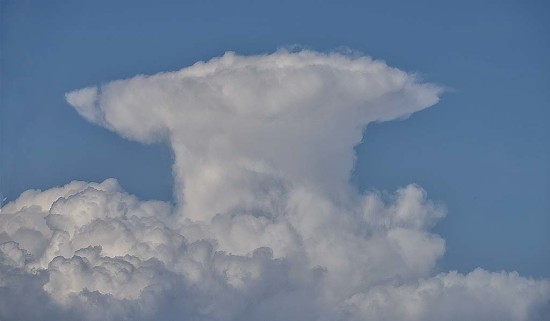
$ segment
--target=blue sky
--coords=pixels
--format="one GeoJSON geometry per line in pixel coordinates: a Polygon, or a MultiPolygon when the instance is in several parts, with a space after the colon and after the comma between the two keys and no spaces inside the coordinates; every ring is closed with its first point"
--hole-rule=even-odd
{"type": "Polygon", "coordinates": [[[30,188],[45,189],[74,180],[99,181],[115,176],[126,191],[145,199],[172,200],[172,157],[168,146],[133,143],[85,121],[65,102],[64,94],[68,91],[117,79],[179,69],[233,50],[241,55],[270,53],[281,47],[298,46],[324,52],[346,47],[384,61],[407,72],[417,72],[424,80],[451,88],[435,107],[413,115],[407,120],[368,125],[365,141],[357,147],[357,161],[352,180],[361,190],[380,189],[391,191],[410,183],[417,183],[427,191],[430,198],[446,205],[449,214],[434,228],[446,241],[447,249],[438,269],[468,272],[479,265],[491,271],[514,270],[528,276],[550,277],[550,131],[547,122],[550,116],[549,6],[546,1],[375,1],[357,2],[287,1],[264,3],[248,1],[218,3],[214,1],[86,1],[1,1],[1,175],[0,190],[10,201],[30,188]]]}

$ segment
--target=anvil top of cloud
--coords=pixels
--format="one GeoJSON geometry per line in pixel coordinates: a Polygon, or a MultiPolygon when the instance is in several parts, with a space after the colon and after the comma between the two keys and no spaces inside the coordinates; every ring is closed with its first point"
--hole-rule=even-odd
{"type": "Polygon", "coordinates": [[[123,191],[114,178],[100,183],[74,182],[44,191],[30,190],[1,208],[0,229],[0,319],[150,320],[543,320],[550,311],[550,281],[525,278],[513,272],[490,273],[479,268],[465,275],[454,272],[435,274],[434,266],[445,250],[444,240],[429,231],[435,222],[446,214],[443,206],[428,200],[424,189],[412,184],[389,194],[379,192],[359,193],[347,182],[354,163],[354,146],[361,142],[363,129],[370,122],[402,118],[437,103],[442,88],[421,82],[417,77],[364,56],[278,51],[269,55],[241,56],[231,53],[178,71],[136,77],[69,92],[66,100],[85,118],[126,138],[146,143],[159,142],[170,144],[174,153],[175,204],[141,200],[123,191]]]}

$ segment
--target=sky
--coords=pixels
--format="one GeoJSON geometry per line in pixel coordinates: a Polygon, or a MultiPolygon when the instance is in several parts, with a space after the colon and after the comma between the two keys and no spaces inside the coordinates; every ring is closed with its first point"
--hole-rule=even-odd
{"type": "Polygon", "coordinates": [[[197,319],[252,319],[282,305],[288,307],[288,318],[319,319],[319,313],[330,319],[392,318],[429,319],[454,314],[463,318],[531,320],[548,312],[550,265],[550,131],[546,123],[550,115],[549,6],[545,1],[431,1],[293,2],[139,1],[50,2],[5,0],[1,1],[0,190],[6,202],[0,227],[3,250],[13,269],[47,270],[49,282],[32,273],[22,284],[42,289],[35,300],[54,317],[95,316],[98,312],[80,308],[84,288],[106,301],[113,316],[167,317],[177,313],[197,319]],[[441,296],[440,310],[425,308],[400,313],[376,304],[377,291],[384,291],[387,305],[402,303],[422,287],[437,288],[437,284],[500,282],[510,290],[510,297],[496,298],[483,317],[460,315],[460,304],[481,292],[436,290],[426,305],[441,296]],[[134,281],[138,290],[122,282],[117,293],[95,277],[83,276],[66,266],[78,264],[107,265],[126,254],[138,259],[134,281]],[[228,286],[211,281],[216,276],[193,276],[187,260],[195,251],[212,253],[209,267],[236,266],[258,277],[253,286],[237,277],[227,279],[232,288],[207,301],[209,290],[228,286]],[[135,241],[152,227],[151,219],[164,231],[158,240],[142,240],[133,245],[128,239],[114,241],[103,238],[104,228],[127,224],[135,241]],[[196,299],[179,310],[165,308],[146,313],[127,302],[155,302],[154,306],[171,306],[168,294],[196,299]],[[502,309],[521,295],[511,289],[528,287],[522,295],[532,314],[502,309]],[[287,268],[298,274],[299,285],[271,293],[276,281],[289,274],[287,268]],[[335,225],[331,244],[305,242],[325,232],[325,224],[335,225]],[[63,285],[63,272],[81,276],[72,288],[63,285]],[[336,311],[322,311],[320,301],[348,308],[336,311]],[[135,223],[112,208],[138,213],[135,223]],[[288,302],[293,300],[306,306],[302,315],[288,302]],[[42,237],[50,243],[45,250],[37,245],[42,237]],[[30,189],[42,189],[45,194],[21,193],[30,189]],[[267,300],[250,303],[252,293],[267,300]],[[94,216],[106,226],[93,225],[89,218],[94,216]],[[212,287],[195,289],[194,280],[212,287]],[[323,292],[336,284],[343,285],[329,294],[323,292]],[[303,252],[309,263],[293,258],[303,252]],[[182,284],[176,291],[163,283],[182,284]],[[23,217],[16,226],[10,215],[23,217]],[[165,247],[142,250],[154,243],[165,247]],[[78,234],[71,224],[90,234],[78,234]],[[87,219],[70,213],[88,213],[87,219]],[[202,239],[215,240],[205,246],[202,239]],[[409,240],[410,248],[399,242],[409,240]],[[378,268],[390,270],[385,276],[378,268]]]}

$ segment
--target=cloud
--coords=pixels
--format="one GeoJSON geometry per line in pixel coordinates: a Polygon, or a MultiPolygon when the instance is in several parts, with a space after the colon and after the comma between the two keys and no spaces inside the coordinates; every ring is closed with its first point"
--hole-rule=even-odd
{"type": "Polygon", "coordinates": [[[370,122],[400,118],[435,104],[442,89],[434,85],[421,83],[413,76],[367,57],[352,58],[336,54],[325,55],[307,51],[296,53],[280,51],[270,55],[240,57],[232,53],[178,71],[111,82],[100,87],[91,87],[68,93],[67,100],[86,119],[114,131],[127,138],[142,142],[169,141],[174,151],[176,159],[174,167],[179,189],[177,195],[186,197],[179,202],[185,206],[185,215],[195,220],[209,220],[217,213],[226,211],[234,207],[263,207],[258,202],[277,202],[278,192],[275,188],[284,183],[309,184],[332,193],[338,192],[346,186],[354,160],[353,147],[361,141],[363,128],[370,122]]]}
{"type": "Polygon", "coordinates": [[[454,272],[434,274],[434,266],[445,250],[444,240],[429,229],[446,214],[445,207],[428,199],[425,191],[417,185],[404,186],[392,195],[376,192],[360,194],[347,183],[355,160],[353,147],[361,141],[363,129],[371,122],[400,119],[437,103],[442,88],[421,82],[417,77],[368,58],[306,51],[292,53],[281,50],[269,55],[241,56],[232,53],[176,71],[126,79],[67,93],[66,99],[85,119],[133,140],[145,143],[161,142],[170,144],[175,154],[174,166],[176,204],[141,200],[125,192],[113,178],[100,183],[74,182],[44,191],[29,190],[3,207],[0,216],[0,319],[167,320],[182,318],[193,320],[535,320],[549,312],[550,286],[548,280],[534,280],[511,273],[492,273],[479,269],[465,275],[454,272]]]}

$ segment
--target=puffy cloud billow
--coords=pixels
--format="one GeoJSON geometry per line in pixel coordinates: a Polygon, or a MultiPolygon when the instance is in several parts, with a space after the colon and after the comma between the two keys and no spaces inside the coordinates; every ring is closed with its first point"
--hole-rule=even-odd
{"type": "Polygon", "coordinates": [[[270,55],[240,56],[232,53],[176,71],[135,77],[67,93],[67,101],[87,120],[129,139],[145,143],[162,142],[170,145],[174,153],[175,205],[159,201],[145,201],[125,192],[113,178],[100,183],[74,182],[44,191],[30,190],[3,207],[0,216],[0,320],[54,319],[59,320],[505,320],[546,320],[550,311],[550,281],[523,277],[514,272],[491,273],[479,268],[465,275],[453,271],[437,274],[433,268],[446,249],[444,240],[429,229],[446,214],[444,207],[427,199],[425,190],[413,184],[399,189],[393,194],[374,192],[361,194],[348,183],[354,163],[354,146],[360,143],[365,126],[369,123],[399,119],[436,104],[443,89],[435,85],[422,83],[417,77],[366,57],[315,53],[278,51],[270,55]]]}

